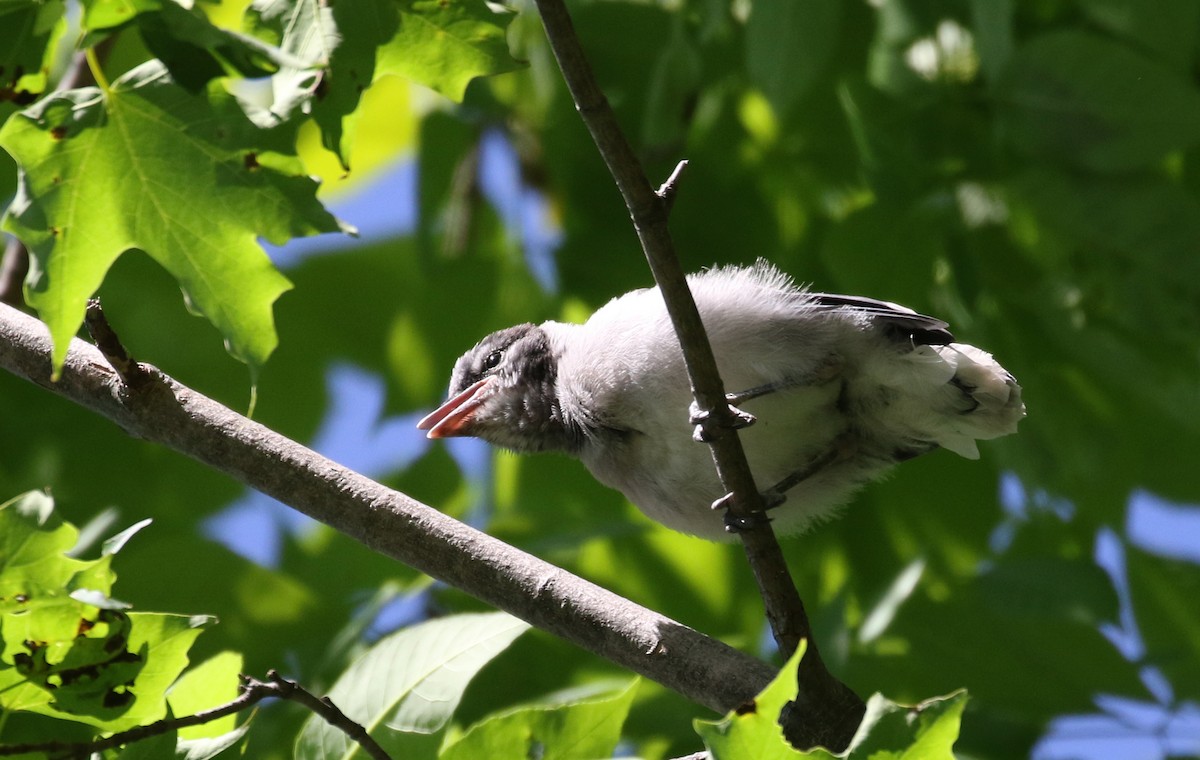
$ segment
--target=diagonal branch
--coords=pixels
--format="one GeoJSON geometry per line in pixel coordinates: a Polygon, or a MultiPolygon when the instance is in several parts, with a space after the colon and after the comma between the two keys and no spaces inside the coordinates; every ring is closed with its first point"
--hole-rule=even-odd
{"type": "Polygon", "coordinates": [[[508,545],[336,463],[194,391],[147,365],[140,366],[152,379],[136,387],[126,386],[95,347],[73,339],[58,382],[50,381],[50,337],[43,322],[0,303],[0,367],[114,421],[129,434],[176,450],[344,533],[377,552],[415,568],[621,666],[645,676],[715,711],[725,712],[758,694],[774,675],[767,664],[508,545]]]}
{"type": "Polygon", "coordinates": [[[653,190],[635,153],[625,137],[613,111],[597,83],[586,58],[563,0],[535,0],[548,38],[576,107],[621,193],[679,339],[699,412],[717,423],[706,430],[717,472],[725,490],[733,496],[728,502],[730,511],[749,527],[740,535],[779,648],[790,656],[802,638],[809,641],[798,675],[800,691],[791,714],[796,723],[785,728],[794,744],[807,747],[819,744],[839,748],[848,744],[865,709],[860,698],[828,672],[820,656],[804,607],[769,523],[761,519],[764,507],[740,442],[708,338],[676,254],[667,221],[681,165],[658,193],[653,190]]]}

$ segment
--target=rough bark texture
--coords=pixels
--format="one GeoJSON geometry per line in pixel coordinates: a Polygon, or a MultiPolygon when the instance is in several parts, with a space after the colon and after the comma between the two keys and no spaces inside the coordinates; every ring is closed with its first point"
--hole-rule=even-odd
{"type": "Polygon", "coordinates": [[[58,381],[50,380],[50,337],[41,321],[0,303],[0,367],[112,420],[130,435],[169,447],[272,497],[356,539],[369,548],[448,583],[481,600],[676,691],[699,704],[722,713],[753,697],[774,675],[770,666],[448,517],[438,511],[344,467],[186,387],[144,364],[153,379],[134,389],[125,384],[96,348],[74,339],[58,381]]]}

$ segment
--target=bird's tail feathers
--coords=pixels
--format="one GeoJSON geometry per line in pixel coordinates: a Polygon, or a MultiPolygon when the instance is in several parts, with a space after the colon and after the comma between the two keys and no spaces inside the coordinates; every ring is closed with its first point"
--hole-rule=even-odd
{"type": "Polygon", "coordinates": [[[992,355],[972,345],[954,343],[931,348],[954,370],[947,386],[955,397],[956,409],[944,417],[937,441],[940,445],[972,460],[980,455],[974,441],[991,439],[1015,433],[1019,422],[1026,414],[1020,386],[1011,374],[993,359],[992,355]]]}

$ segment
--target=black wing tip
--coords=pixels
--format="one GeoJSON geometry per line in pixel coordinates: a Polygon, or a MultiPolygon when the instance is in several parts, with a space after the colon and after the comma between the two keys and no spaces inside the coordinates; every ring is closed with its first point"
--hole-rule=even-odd
{"type": "Polygon", "coordinates": [[[956,340],[945,321],[921,314],[901,305],[867,297],[819,293],[812,293],[811,296],[817,305],[829,308],[846,308],[871,317],[873,321],[881,326],[889,337],[897,341],[910,342],[914,345],[948,345],[956,340]]]}

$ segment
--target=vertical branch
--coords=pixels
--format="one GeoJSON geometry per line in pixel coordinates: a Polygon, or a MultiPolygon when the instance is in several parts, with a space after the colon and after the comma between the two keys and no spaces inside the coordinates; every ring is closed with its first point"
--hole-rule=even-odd
{"type": "MultiPolygon", "coordinates": [[[[718,424],[723,419],[728,423],[730,414],[712,350],[677,256],[667,225],[669,197],[674,195],[675,182],[666,183],[661,197],[651,186],[640,163],[621,130],[612,109],[597,84],[582,51],[569,16],[561,0],[536,0],[548,37],[576,106],[624,199],[648,263],[661,292],[681,346],[692,389],[700,410],[718,419],[709,442],[722,485],[733,497],[730,508],[740,515],[762,513],[763,504],[738,437],[730,425],[718,424]]],[[[748,521],[753,526],[742,534],[751,566],[760,585],[777,640],[784,653],[790,655],[800,638],[808,636],[809,627],[772,530],[763,521],[748,521]]]]}
{"type": "MultiPolygon", "coordinates": [[[[584,54],[563,0],[535,0],[551,46],[577,109],[621,193],[679,339],[698,409],[716,421],[709,443],[721,484],[732,497],[729,507],[735,516],[752,518],[763,512],[763,504],[734,425],[712,350],[673,245],[666,221],[676,188],[675,174],[658,193],[653,190],[635,153],[622,132],[613,111],[599,87],[584,54]]],[[[762,596],[775,639],[785,655],[794,651],[800,639],[808,639],[808,651],[799,668],[800,691],[785,731],[796,746],[823,745],[839,749],[848,744],[865,710],[861,699],[828,672],[820,656],[803,604],[790,576],[781,549],[767,521],[749,519],[749,528],[741,535],[746,555],[762,596]]]]}

